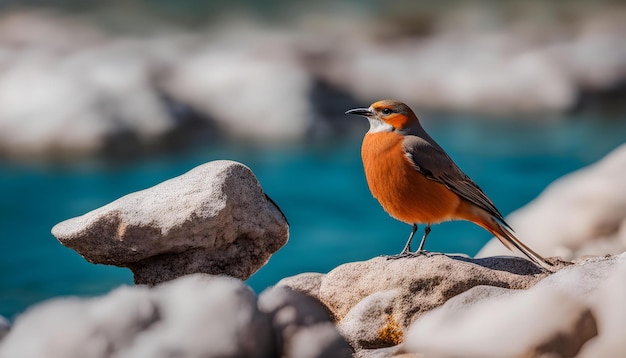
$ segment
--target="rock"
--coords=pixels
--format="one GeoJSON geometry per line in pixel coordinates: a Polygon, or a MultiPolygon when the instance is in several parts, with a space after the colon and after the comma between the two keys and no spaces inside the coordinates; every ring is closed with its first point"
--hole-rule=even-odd
{"type": "Polygon", "coordinates": [[[301,358],[314,358],[312,357],[327,358],[343,357],[347,358],[352,357],[352,349],[339,333],[333,323],[329,322],[328,323],[315,325],[308,328],[296,331],[291,340],[291,345],[287,347],[285,351],[286,357],[301,358]]]}
{"type": "Polygon", "coordinates": [[[121,358],[142,357],[170,357],[174,356],[197,357],[266,357],[274,355],[273,338],[269,317],[258,310],[254,293],[240,281],[230,278],[195,275],[182,278],[151,289],[145,287],[122,287],[102,297],[86,299],[72,298],[59,299],[39,305],[29,310],[16,320],[14,327],[0,346],[0,357],[48,357],[52,358],[93,357],[117,357],[121,358]]]}
{"type": "Polygon", "coordinates": [[[92,24],[84,24],[67,17],[25,11],[0,18],[0,42],[10,46],[0,61],[0,69],[3,75],[0,79],[0,151],[19,157],[44,155],[53,156],[101,153],[115,149],[128,149],[128,145],[145,146],[153,144],[174,131],[180,124],[173,121],[159,93],[153,86],[154,78],[174,51],[162,42],[125,38],[111,38],[96,30],[92,24]]]}
{"type": "Polygon", "coordinates": [[[100,357],[109,357],[108,352],[115,352],[125,349],[135,337],[158,321],[160,312],[150,298],[147,289],[122,287],[103,298],[84,299],[74,298],[66,298],[50,301],[31,308],[17,318],[12,329],[0,346],[0,357],[100,357]]]}
{"type": "MultiPolygon", "coordinates": [[[[617,14],[624,11],[622,6],[617,9],[585,9],[580,14],[580,22],[567,24],[557,17],[547,21],[552,25],[546,29],[544,21],[534,21],[547,13],[543,6],[536,6],[536,16],[527,16],[521,21],[511,21],[505,11],[481,7],[453,7],[434,16],[428,21],[433,27],[425,34],[388,34],[382,39],[371,30],[382,22],[366,18],[361,21],[368,24],[369,29],[350,36],[344,41],[329,45],[316,67],[320,76],[337,87],[344,88],[365,104],[381,98],[397,98],[424,110],[452,111],[501,114],[565,113],[579,107],[581,95],[614,91],[618,93],[626,75],[626,45],[622,40],[625,31],[617,14]],[[492,27],[496,21],[501,24],[492,27]]],[[[391,31],[403,22],[386,19],[384,27],[391,31]]],[[[415,24],[417,19],[411,19],[410,23],[415,24]]],[[[384,17],[375,16],[385,21],[384,17]]]]}
{"type": "Polygon", "coordinates": [[[339,333],[326,309],[320,302],[309,296],[286,287],[276,286],[265,291],[260,295],[258,304],[261,311],[268,313],[271,318],[273,327],[278,341],[276,345],[283,350],[277,356],[290,357],[352,357],[352,349],[339,333]]]}
{"type": "MultiPolygon", "coordinates": [[[[353,346],[366,349],[372,349],[396,346],[404,340],[404,330],[397,321],[392,314],[393,307],[395,302],[403,293],[399,288],[386,291],[378,292],[371,294],[363,299],[354,306],[339,323],[339,328],[343,335],[348,338],[353,346]]],[[[417,308],[413,304],[412,309],[417,308]]]]}
{"type": "MultiPolygon", "coordinates": [[[[597,163],[565,176],[550,184],[535,200],[510,215],[507,220],[515,229],[518,237],[542,255],[551,256],[559,256],[569,260],[588,255],[618,254],[626,250],[626,190],[623,190],[626,173],[626,143],[613,151],[597,163]]],[[[510,253],[493,238],[476,256],[483,257],[510,253]]]]}
{"type": "Polygon", "coordinates": [[[624,346],[619,327],[623,327],[624,310],[620,306],[623,301],[619,300],[626,264],[626,253],[617,257],[597,258],[586,260],[565,268],[544,279],[528,290],[524,291],[493,287],[477,286],[451,299],[440,307],[420,317],[409,329],[403,351],[431,356],[480,357],[502,357],[541,356],[574,357],[583,346],[582,354],[588,347],[590,356],[613,356],[609,354],[597,354],[601,352],[619,352],[624,346]]]}
{"type": "Polygon", "coordinates": [[[61,54],[96,45],[107,40],[105,35],[91,24],[69,16],[62,16],[58,12],[54,14],[50,12],[23,9],[4,12],[0,18],[0,45],[4,48],[48,51],[61,54]]]}
{"type": "Polygon", "coordinates": [[[545,29],[531,18],[546,18],[543,10],[519,23],[511,23],[508,12],[470,6],[474,15],[467,15],[468,7],[455,7],[439,12],[427,11],[416,16],[389,8],[389,13],[403,13],[399,22],[390,15],[369,17],[358,11],[348,17],[334,14],[291,16],[289,28],[264,25],[249,18],[212,23],[208,32],[187,32],[170,28],[142,29],[143,37],[102,30],[100,17],[86,13],[80,17],[25,10],[4,12],[0,19],[0,154],[12,156],[71,156],[91,154],[126,154],[197,139],[199,131],[205,136],[220,134],[266,142],[291,141],[336,135],[351,128],[352,119],[337,118],[355,102],[370,103],[375,99],[396,97],[424,110],[506,113],[563,113],[599,102],[585,98],[600,99],[618,94],[626,77],[626,45],[623,40],[622,5],[604,5],[543,20],[555,25],[545,29]],[[407,24],[427,31],[405,33],[407,24]],[[577,18],[574,24],[562,19],[577,18]]]}
{"type": "Polygon", "coordinates": [[[411,93],[410,102],[413,106],[427,110],[446,110],[485,113],[543,113],[562,112],[576,104],[577,90],[574,81],[558,67],[558,63],[540,49],[532,47],[518,35],[501,32],[497,35],[466,34],[462,36],[451,36],[447,34],[439,34],[424,38],[414,38],[395,41],[357,43],[343,50],[343,56],[336,56],[341,59],[327,69],[335,78],[328,79],[338,86],[346,88],[367,103],[374,98],[407,98],[407,93],[411,93]],[[461,63],[456,59],[463,57],[461,63]]]}
{"type": "Polygon", "coordinates": [[[259,29],[249,35],[258,41],[252,41],[246,46],[227,46],[211,43],[200,50],[185,57],[161,84],[169,96],[189,105],[215,121],[225,133],[237,138],[253,139],[265,142],[280,141],[293,141],[303,138],[312,124],[312,115],[313,109],[308,99],[313,83],[312,78],[294,58],[294,54],[287,51],[287,45],[263,34],[259,29]]]}
{"type": "Polygon", "coordinates": [[[578,357],[582,358],[605,357],[616,357],[622,355],[626,350],[626,344],[623,333],[626,332],[626,308],[623,303],[626,302],[626,287],[623,282],[626,282],[626,259],[622,253],[622,262],[606,279],[599,281],[599,285],[597,289],[589,295],[589,301],[598,323],[598,330],[600,334],[596,337],[592,339],[584,345],[578,357]]]}
{"type": "Polygon", "coordinates": [[[310,296],[317,297],[319,296],[319,290],[322,281],[325,275],[320,273],[304,273],[281,279],[275,286],[286,286],[295,291],[303,293],[310,296]]]}
{"type": "Polygon", "coordinates": [[[331,322],[331,318],[328,311],[320,302],[309,296],[286,287],[276,286],[264,290],[260,295],[258,305],[261,310],[271,315],[275,326],[279,330],[284,331],[288,331],[320,323],[331,322]]]}
{"type": "Polygon", "coordinates": [[[288,223],[280,210],[264,193],[254,174],[244,165],[230,161],[215,161],[201,165],[182,175],[145,190],[127,195],[107,205],[83,215],[57,224],[52,230],[53,235],[64,245],[75,250],[91,262],[132,268],[137,284],[154,284],[192,273],[225,274],[245,280],[266,263],[271,255],[286,243],[288,236],[288,223]]]}
{"type": "Polygon", "coordinates": [[[0,316],[0,343],[4,337],[9,333],[11,327],[9,321],[5,318],[6,317],[0,316]]]}
{"type": "Polygon", "coordinates": [[[115,126],[100,112],[92,110],[96,95],[92,87],[84,86],[81,79],[70,75],[62,69],[62,62],[56,56],[44,53],[22,55],[15,55],[9,68],[4,71],[0,83],[0,125],[3,129],[0,135],[0,151],[17,156],[35,156],[42,153],[58,151],[95,152],[104,147],[107,134],[115,130],[115,126]],[[18,94],[27,92],[31,93],[27,98],[18,94]],[[31,118],[46,118],[43,123],[31,118]],[[72,98],[71,102],[66,100],[72,98]]]}
{"type": "MultiPolygon", "coordinates": [[[[576,299],[544,286],[543,289],[533,290],[526,295],[514,295],[478,301],[470,308],[452,304],[457,309],[444,309],[431,312],[415,323],[408,331],[405,346],[405,351],[434,356],[477,357],[519,357],[548,355],[552,354],[559,357],[573,357],[585,341],[597,334],[595,322],[589,308],[576,299]]],[[[450,300],[466,300],[464,293],[450,300]]],[[[476,287],[477,291],[483,287],[476,287]]]]}
{"type": "Polygon", "coordinates": [[[527,260],[511,257],[492,258],[476,260],[458,256],[433,255],[396,259],[378,257],[368,261],[343,264],[322,277],[317,290],[312,285],[320,278],[315,275],[303,276],[282,280],[279,285],[289,286],[293,284],[295,289],[305,287],[306,292],[321,301],[332,312],[342,334],[355,349],[373,349],[393,346],[404,340],[404,335],[409,325],[423,314],[441,305],[451,298],[475,286],[484,285],[516,289],[527,289],[548,275],[527,260]]]}
{"type": "Polygon", "coordinates": [[[594,25],[595,29],[589,27],[585,29],[575,38],[570,41],[566,41],[548,50],[551,56],[555,58],[569,76],[574,79],[579,87],[588,90],[604,90],[619,86],[619,82],[624,80],[626,73],[624,66],[626,59],[626,45],[621,40],[624,33],[607,31],[594,25]],[[604,56],[593,56],[601,52],[604,56]]]}
{"type": "Polygon", "coordinates": [[[162,307],[159,311],[164,324],[155,325],[153,329],[136,338],[135,344],[128,348],[120,357],[169,357],[173,355],[197,357],[203,356],[226,357],[266,357],[274,355],[274,342],[273,333],[268,315],[258,310],[256,303],[256,297],[251,289],[238,280],[222,277],[206,277],[195,275],[164,284],[153,291],[162,307]]]}

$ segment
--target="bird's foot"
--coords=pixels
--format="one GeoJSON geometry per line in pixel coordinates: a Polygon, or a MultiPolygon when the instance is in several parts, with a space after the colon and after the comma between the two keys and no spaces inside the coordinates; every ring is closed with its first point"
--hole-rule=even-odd
{"type": "Polygon", "coordinates": [[[411,258],[416,256],[414,253],[410,252],[404,252],[394,255],[381,255],[388,260],[394,260],[406,258],[411,258]]]}
{"type": "Polygon", "coordinates": [[[442,253],[435,252],[431,252],[424,250],[417,250],[419,251],[412,252],[408,251],[404,251],[398,254],[394,255],[386,255],[382,256],[389,260],[393,260],[407,258],[412,258],[422,256],[430,257],[438,255],[445,255],[442,253]]]}

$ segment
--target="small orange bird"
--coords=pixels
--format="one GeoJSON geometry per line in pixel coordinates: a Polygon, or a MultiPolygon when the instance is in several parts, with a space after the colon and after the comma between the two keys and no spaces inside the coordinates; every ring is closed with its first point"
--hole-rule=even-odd
{"type": "Polygon", "coordinates": [[[426,133],[414,112],[404,103],[393,100],[384,100],[373,103],[369,108],[359,108],[350,110],[345,113],[367,117],[370,128],[363,140],[361,152],[367,183],[373,195],[393,218],[413,226],[408,241],[399,256],[423,253],[426,239],[431,230],[431,225],[451,220],[467,220],[479,225],[495,236],[509,249],[516,248],[541,267],[550,270],[552,265],[514,236],[509,226],[493,203],[473,181],[466,175],[460,169],[440,146],[426,133]],[[415,253],[411,253],[410,244],[418,228],[417,224],[426,224],[425,231],[418,249],[415,253]]]}

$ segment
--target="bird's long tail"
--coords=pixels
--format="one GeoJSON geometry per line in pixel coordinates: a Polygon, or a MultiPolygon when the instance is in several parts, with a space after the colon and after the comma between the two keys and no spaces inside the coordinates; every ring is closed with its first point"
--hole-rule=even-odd
{"type": "Polygon", "coordinates": [[[499,239],[508,249],[513,251],[514,247],[526,256],[537,265],[551,272],[552,272],[556,269],[544,258],[514,236],[512,232],[493,218],[489,220],[480,220],[480,222],[475,222],[487,230],[499,239]]]}

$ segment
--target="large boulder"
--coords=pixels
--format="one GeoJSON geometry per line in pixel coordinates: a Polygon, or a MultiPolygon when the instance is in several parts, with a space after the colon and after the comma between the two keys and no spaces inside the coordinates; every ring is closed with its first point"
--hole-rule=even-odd
{"type": "Polygon", "coordinates": [[[81,216],[64,221],[53,227],[52,233],[64,245],[75,250],[91,262],[132,268],[137,284],[154,284],[192,273],[224,274],[245,280],[268,261],[269,257],[287,242],[289,228],[286,219],[274,202],[265,195],[258,181],[250,169],[242,164],[230,161],[213,161],[197,167],[182,175],[147,189],[127,195],[109,204],[81,216]]]}
{"type": "Polygon", "coordinates": [[[621,284],[626,277],[626,253],[616,256],[594,257],[568,264],[556,261],[557,271],[552,274],[541,272],[528,261],[512,257],[495,257],[478,260],[455,256],[436,255],[397,259],[379,257],[368,261],[345,264],[326,274],[303,274],[283,279],[277,286],[286,286],[320,300],[332,314],[340,331],[353,348],[357,357],[425,356],[430,357],[533,357],[538,356],[575,357],[617,356],[626,349],[623,338],[625,310],[622,305],[626,292],[621,284]]]}
{"type": "Polygon", "coordinates": [[[394,346],[402,342],[406,331],[411,324],[423,314],[443,304],[451,298],[476,286],[489,286],[514,289],[527,289],[548,275],[529,261],[513,257],[490,258],[477,260],[458,256],[449,256],[436,254],[405,258],[395,258],[377,257],[367,261],[348,263],[335,268],[326,275],[314,274],[304,274],[281,280],[277,285],[286,286],[317,298],[331,311],[344,337],[357,349],[370,349],[394,346]]]}

